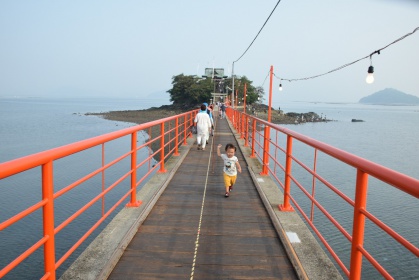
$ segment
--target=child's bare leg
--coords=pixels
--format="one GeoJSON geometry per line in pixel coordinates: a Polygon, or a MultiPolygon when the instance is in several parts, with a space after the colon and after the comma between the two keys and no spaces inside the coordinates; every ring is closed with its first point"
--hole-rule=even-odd
{"type": "Polygon", "coordinates": [[[228,197],[229,196],[229,192],[230,180],[229,176],[224,173],[224,177],[225,193],[225,197],[228,197]]]}

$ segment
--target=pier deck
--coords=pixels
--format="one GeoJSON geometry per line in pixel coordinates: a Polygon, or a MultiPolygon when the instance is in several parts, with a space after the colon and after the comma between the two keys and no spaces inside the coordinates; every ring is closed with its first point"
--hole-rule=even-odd
{"type": "Polygon", "coordinates": [[[230,143],[239,146],[226,121],[222,119],[217,122],[214,137],[211,137],[205,151],[197,150],[196,144],[191,148],[169,184],[128,246],[108,279],[185,279],[189,278],[206,279],[297,279],[296,273],[274,228],[252,180],[240,149],[235,152],[243,169],[229,198],[224,197],[225,193],[222,174],[222,159],[216,155],[216,145],[230,143]]]}

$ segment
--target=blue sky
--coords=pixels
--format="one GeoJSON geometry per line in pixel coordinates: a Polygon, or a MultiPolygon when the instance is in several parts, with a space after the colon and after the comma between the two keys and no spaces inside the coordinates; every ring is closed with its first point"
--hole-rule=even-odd
{"type": "MultiPolygon", "coordinates": [[[[202,75],[206,67],[224,68],[230,76],[233,61],[237,60],[249,45],[276,4],[277,0],[251,1],[246,0],[182,1],[156,0],[148,1],[26,1],[2,0],[0,6],[0,96],[111,97],[144,97],[171,89],[172,76],[180,74],[202,75]]],[[[262,85],[268,93],[268,81],[262,84],[272,64],[276,76],[293,79],[320,74],[363,57],[412,31],[419,26],[419,1],[411,0],[282,0],[269,21],[251,48],[235,65],[235,74],[247,76],[256,86],[262,85]]],[[[294,82],[283,82],[284,91],[276,91],[279,79],[274,80],[274,100],[330,102],[357,102],[360,98],[390,87],[419,97],[419,31],[373,56],[375,82],[370,85],[365,83],[369,59],[364,60],[342,70],[313,80],[294,82]]]]}

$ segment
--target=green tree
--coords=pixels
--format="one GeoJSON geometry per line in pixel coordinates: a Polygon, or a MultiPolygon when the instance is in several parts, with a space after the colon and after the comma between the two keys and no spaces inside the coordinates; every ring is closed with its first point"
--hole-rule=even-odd
{"type": "Polygon", "coordinates": [[[173,76],[172,86],[173,85],[172,89],[168,90],[168,92],[170,95],[170,101],[175,105],[186,108],[195,106],[204,102],[209,102],[213,88],[210,78],[201,79],[195,76],[189,75],[179,74],[181,75],[173,76]]]}
{"type": "MultiPolygon", "coordinates": [[[[243,104],[244,98],[244,88],[246,83],[246,104],[250,105],[257,102],[261,100],[264,93],[264,91],[262,87],[257,87],[253,86],[252,81],[250,80],[245,76],[235,76],[234,83],[235,95],[235,99],[238,98],[239,104],[243,104]],[[237,96],[236,95],[237,92],[237,96]]],[[[232,88],[232,80],[233,79],[229,78],[225,81],[226,86],[231,90],[232,88]]]]}
{"type": "MultiPolygon", "coordinates": [[[[187,108],[194,107],[205,102],[209,103],[209,102],[212,97],[211,93],[215,91],[219,93],[221,89],[225,93],[231,94],[232,84],[232,78],[223,78],[221,83],[222,87],[220,90],[220,81],[210,78],[212,77],[201,78],[196,76],[180,74],[172,77],[173,81],[172,82],[173,88],[167,91],[170,95],[170,100],[175,106],[187,108]]],[[[254,87],[249,79],[245,76],[235,76],[234,82],[235,84],[235,99],[237,98],[241,105],[243,104],[244,90],[244,86],[246,83],[247,92],[246,103],[250,105],[257,102],[262,103],[264,91],[262,87],[254,87]]]]}

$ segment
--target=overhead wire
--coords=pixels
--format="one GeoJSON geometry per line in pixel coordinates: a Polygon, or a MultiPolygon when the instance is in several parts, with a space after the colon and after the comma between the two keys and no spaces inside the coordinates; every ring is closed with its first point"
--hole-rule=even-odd
{"type": "Polygon", "coordinates": [[[280,2],[282,0],[279,0],[273,9],[263,25],[253,40],[244,52],[237,60],[233,61],[233,63],[238,62],[246,53],[250,48],[257,38],[261,32],[272,15],[276,8],[280,2]]]}
{"type": "Polygon", "coordinates": [[[270,73],[270,72],[269,70],[261,86],[262,87],[263,87],[270,73]]]}
{"type": "Polygon", "coordinates": [[[369,58],[371,59],[374,54],[380,54],[381,51],[394,44],[400,41],[413,34],[417,31],[419,30],[419,27],[416,27],[412,32],[408,33],[392,42],[387,45],[386,46],[379,49],[366,56],[349,63],[347,63],[343,65],[331,70],[324,73],[308,77],[300,78],[295,78],[291,79],[287,78],[279,77],[274,74],[275,77],[281,80],[290,81],[288,82],[306,80],[317,78],[337,71],[347,67],[356,63],[362,60],[369,58]]]}

